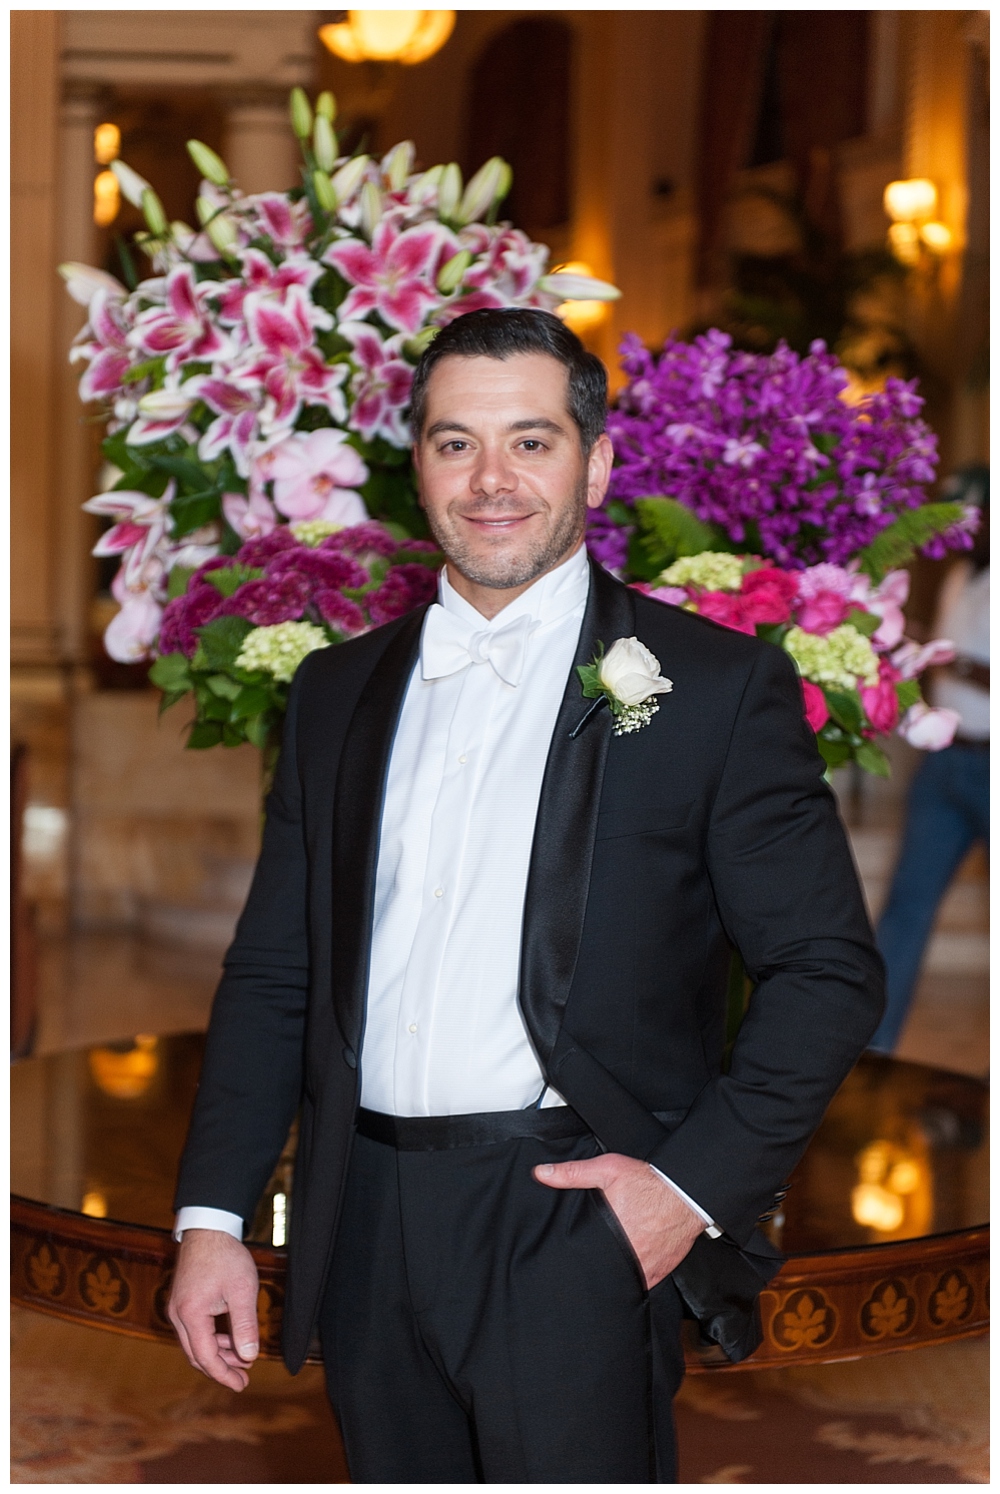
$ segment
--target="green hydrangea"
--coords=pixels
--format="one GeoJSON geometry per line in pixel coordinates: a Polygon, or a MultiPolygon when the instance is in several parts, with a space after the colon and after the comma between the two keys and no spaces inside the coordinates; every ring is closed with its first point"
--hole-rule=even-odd
{"type": "Polygon", "coordinates": [[[330,640],[320,627],[305,621],[293,622],[257,627],[247,635],[236,661],[236,667],[250,671],[259,671],[269,674],[279,683],[287,683],[291,681],[300,663],[311,651],[330,646],[330,640]]]}
{"type": "Polygon", "coordinates": [[[346,526],[322,519],[300,521],[290,524],[291,532],[299,542],[311,548],[316,548],[326,538],[338,532],[346,526]]]}
{"type": "Polygon", "coordinates": [[[824,636],[807,632],[797,626],[790,628],[783,641],[784,648],[791,654],[803,676],[817,684],[853,690],[860,679],[863,684],[873,686],[878,682],[879,672],[878,660],[868,639],[849,624],[842,624],[824,636]]]}
{"type": "Polygon", "coordinates": [[[705,551],[697,555],[680,558],[663,571],[655,585],[690,586],[709,591],[737,591],[741,589],[744,567],[741,557],[729,553],[705,551]]]}

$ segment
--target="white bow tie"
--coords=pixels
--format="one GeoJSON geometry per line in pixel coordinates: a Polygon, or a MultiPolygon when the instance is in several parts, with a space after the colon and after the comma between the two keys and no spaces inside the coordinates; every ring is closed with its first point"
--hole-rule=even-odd
{"type": "Polygon", "coordinates": [[[526,612],[499,629],[481,629],[435,603],[427,612],[421,640],[421,672],[424,679],[429,680],[451,675],[471,664],[490,664],[498,676],[508,684],[517,687],[522,677],[528,640],[535,627],[535,620],[526,612]]]}

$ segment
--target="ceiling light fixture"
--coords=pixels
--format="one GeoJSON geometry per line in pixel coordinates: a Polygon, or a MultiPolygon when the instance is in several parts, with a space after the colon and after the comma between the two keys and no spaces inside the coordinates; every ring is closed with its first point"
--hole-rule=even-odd
{"type": "Polygon", "coordinates": [[[320,26],[318,34],[324,45],[335,55],[348,62],[398,62],[412,66],[428,59],[444,45],[454,29],[456,14],[455,10],[348,10],[346,21],[320,26]]]}

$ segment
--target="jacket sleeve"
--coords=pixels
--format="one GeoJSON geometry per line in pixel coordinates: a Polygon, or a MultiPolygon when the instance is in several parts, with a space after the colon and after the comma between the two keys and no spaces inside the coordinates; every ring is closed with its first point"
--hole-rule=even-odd
{"type": "Polygon", "coordinates": [[[233,1212],[249,1223],[286,1139],[300,1099],[309,967],[306,900],[307,874],[296,744],[297,718],[304,670],[300,670],[290,692],[281,752],[272,789],[268,797],[262,848],[246,904],[223,964],[223,976],[213,1004],[200,1083],[180,1168],[174,1207],[201,1206],[233,1212]]]}
{"type": "Polygon", "coordinates": [[[648,1159],[691,1195],[740,1245],[747,1243],[758,1217],[799,1159],[830,1101],[877,1027],[884,1003],[882,961],[876,949],[846,837],[810,730],[804,721],[799,680],[788,657],[769,645],[754,662],[737,713],[709,823],[706,861],[723,927],[742,958],[755,989],[733,1050],[730,1070],[707,1083],[678,1129],[648,1159]]]}

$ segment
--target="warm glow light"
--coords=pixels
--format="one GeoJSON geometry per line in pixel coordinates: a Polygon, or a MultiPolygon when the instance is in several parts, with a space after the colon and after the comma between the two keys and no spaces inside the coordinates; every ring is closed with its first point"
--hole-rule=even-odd
{"type": "Polygon", "coordinates": [[[105,1196],[97,1191],[89,1191],[82,1197],[81,1212],[86,1216],[104,1219],[107,1215],[107,1201],[105,1196]]]}
{"type": "Polygon", "coordinates": [[[920,255],[920,233],[914,224],[907,222],[896,222],[891,225],[888,231],[889,244],[893,254],[901,263],[912,265],[918,262],[920,255]]]}
{"type": "Polygon", "coordinates": [[[885,1233],[891,1232],[899,1227],[904,1217],[904,1206],[900,1197],[877,1184],[861,1183],[852,1190],[852,1215],[857,1223],[885,1233]]]}
{"type": "MultiPolygon", "coordinates": [[[[576,335],[581,336],[601,324],[608,314],[608,303],[596,300],[567,300],[556,306],[556,313],[560,318],[576,335]]],[[[558,265],[551,273],[564,273],[594,278],[594,271],[588,263],[581,261],[570,261],[558,265]]]]}
{"type": "Polygon", "coordinates": [[[890,182],[885,189],[883,199],[884,208],[888,216],[896,222],[910,223],[932,217],[937,204],[937,189],[930,179],[915,178],[890,182]]]}
{"type": "Polygon", "coordinates": [[[923,224],[920,230],[920,238],[925,245],[935,253],[941,254],[946,252],[950,247],[952,242],[952,234],[946,225],[937,221],[932,221],[923,224]]]}
{"type": "Polygon", "coordinates": [[[442,47],[454,29],[456,12],[452,10],[405,10],[393,11],[371,10],[349,10],[346,22],[325,25],[319,29],[319,38],[329,50],[346,61],[397,61],[407,65],[414,65],[427,59],[442,47]]]}
{"type": "Polygon", "coordinates": [[[94,133],[94,153],[95,161],[101,165],[106,166],[119,157],[121,142],[121,136],[120,129],[115,124],[107,122],[96,126],[94,133]]]}
{"type": "Polygon", "coordinates": [[[94,182],[94,199],[93,216],[96,226],[107,227],[115,220],[120,207],[120,188],[115,174],[108,169],[98,174],[94,182]]]}
{"type": "Polygon", "coordinates": [[[92,1076],[99,1089],[113,1099],[128,1100],[139,1098],[147,1092],[158,1070],[157,1038],[150,1035],[138,1035],[133,1044],[122,1052],[110,1047],[95,1048],[90,1051],[89,1062],[92,1076]]]}
{"type": "Polygon", "coordinates": [[[279,1248],[285,1246],[287,1238],[287,1197],[285,1193],[279,1192],[274,1195],[272,1203],[272,1246],[279,1248]]]}

